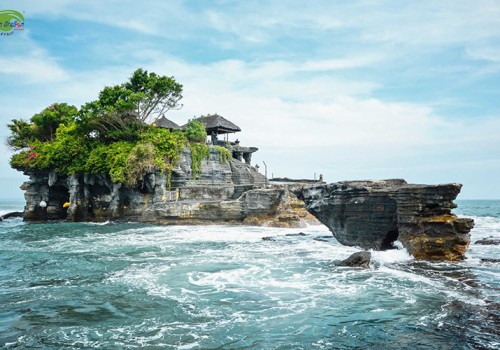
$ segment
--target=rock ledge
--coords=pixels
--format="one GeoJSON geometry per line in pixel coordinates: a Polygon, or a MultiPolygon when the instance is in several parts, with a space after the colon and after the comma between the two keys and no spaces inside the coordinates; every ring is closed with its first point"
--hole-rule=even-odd
{"type": "Polygon", "coordinates": [[[351,246],[358,246],[364,249],[383,250],[392,248],[392,244],[398,239],[416,259],[437,260],[459,260],[463,258],[470,241],[469,231],[473,228],[474,223],[472,219],[458,217],[450,211],[457,206],[453,202],[463,185],[457,184],[428,185],[410,184],[401,179],[374,181],[349,181],[320,185],[308,186],[295,191],[299,198],[304,200],[307,210],[327,226],[340,243],[351,246]]]}

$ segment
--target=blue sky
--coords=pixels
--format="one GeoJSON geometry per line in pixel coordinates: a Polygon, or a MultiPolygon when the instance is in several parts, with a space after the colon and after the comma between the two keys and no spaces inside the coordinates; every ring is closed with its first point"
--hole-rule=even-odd
{"type": "MultiPolygon", "coordinates": [[[[268,165],[269,175],[302,178],[322,173],[328,182],[355,179],[403,178],[414,183],[439,183],[458,182],[464,184],[460,198],[500,198],[500,2],[483,0],[465,1],[218,1],[3,1],[0,8],[24,12],[25,30],[0,39],[0,78],[3,84],[0,99],[0,135],[4,140],[8,134],[7,123],[14,118],[28,118],[54,102],[67,102],[78,106],[95,98],[103,86],[124,82],[139,67],[175,78],[184,85],[183,109],[167,113],[167,117],[181,124],[194,116],[217,112],[240,126],[243,131],[237,136],[243,144],[260,147],[252,162],[268,165]]],[[[2,142],[0,156],[0,191],[2,197],[23,197],[19,188],[25,177],[8,167],[10,152],[2,142]]]]}

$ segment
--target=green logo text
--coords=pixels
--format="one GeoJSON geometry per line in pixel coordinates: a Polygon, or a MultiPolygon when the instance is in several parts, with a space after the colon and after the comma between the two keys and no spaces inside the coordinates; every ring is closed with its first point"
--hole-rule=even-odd
{"type": "Polygon", "coordinates": [[[0,10],[0,35],[11,35],[14,31],[19,30],[23,30],[25,22],[24,21],[24,16],[20,12],[13,10],[0,10]]]}

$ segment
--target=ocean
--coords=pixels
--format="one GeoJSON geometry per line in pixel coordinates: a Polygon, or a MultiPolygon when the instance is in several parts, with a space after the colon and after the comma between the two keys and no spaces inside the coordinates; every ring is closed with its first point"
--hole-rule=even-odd
{"type": "MultiPolygon", "coordinates": [[[[304,229],[281,229],[235,226],[161,226],[132,223],[64,223],[27,224],[18,219],[10,219],[0,222],[0,347],[8,349],[286,349],[499,349],[500,342],[500,246],[474,244],[481,239],[491,238],[500,239],[500,201],[457,201],[456,214],[475,219],[471,245],[465,261],[432,263],[414,260],[404,249],[373,253],[370,269],[336,267],[337,263],[359,249],[340,245],[324,226],[310,226],[304,229]]],[[[22,209],[24,202],[0,200],[0,214],[22,209]]]]}

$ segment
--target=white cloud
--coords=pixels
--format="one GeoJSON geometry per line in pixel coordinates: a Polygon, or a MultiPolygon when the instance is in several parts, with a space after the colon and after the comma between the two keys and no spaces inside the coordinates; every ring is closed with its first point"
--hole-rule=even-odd
{"type": "Polygon", "coordinates": [[[16,58],[14,62],[12,59],[0,57],[0,74],[14,75],[29,83],[51,83],[66,80],[68,77],[67,73],[59,66],[53,62],[41,60],[40,57],[33,56],[31,57],[24,57],[16,58]]]}
{"type": "Polygon", "coordinates": [[[45,50],[31,40],[29,36],[29,31],[26,31],[25,36],[22,41],[12,41],[8,43],[3,53],[0,57],[0,73],[9,76],[13,76],[14,78],[27,83],[42,83],[47,84],[62,81],[68,79],[68,73],[57,63],[56,59],[45,50]]]}
{"type": "Polygon", "coordinates": [[[482,46],[470,47],[466,50],[467,55],[472,58],[475,59],[493,62],[496,63],[500,63],[500,46],[492,46],[490,45],[486,46],[482,46]]]}

